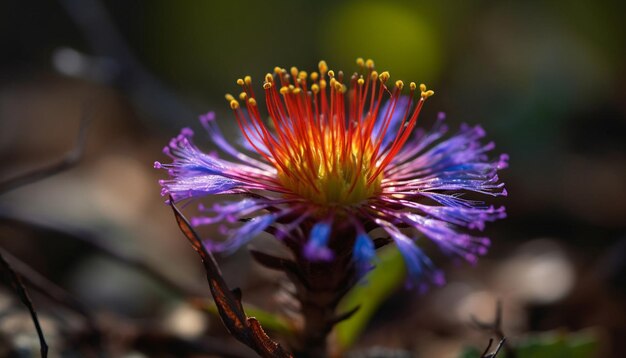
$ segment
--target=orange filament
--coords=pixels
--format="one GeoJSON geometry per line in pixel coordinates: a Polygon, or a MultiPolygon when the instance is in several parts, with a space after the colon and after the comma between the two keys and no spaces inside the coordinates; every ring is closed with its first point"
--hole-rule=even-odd
{"type": "Polygon", "coordinates": [[[424,101],[434,93],[420,84],[420,95],[414,104],[416,85],[412,82],[409,87],[410,102],[406,109],[395,108],[405,84],[398,80],[391,89],[387,87],[389,72],[376,73],[372,60],[356,59],[361,71],[346,79],[343,72],[330,70],[324,61],[319,62],[319,72],[308,74],[293,67],[288,71],[278,67],[266,75],[263,87],[269,120],[267,124],[262,120],[257,99],[252,89],[250,75],[236,81],[244,91],[238,96],[242,103],[229,94],[226,98],[235,113],[239,127],[247,140],[261,156],[274,165],[277,170],[279,182],[294,195],[299,196],[321,206],[351,205],[358,204],[380,193],[384,170],[403,146],[415,125],[424,101]],[[387,148],[382,147],[383,139],[390,128],[391,120],[397,110],[402,110],[400,125],[387,148]],[[383,98],[388,96],[390,102],[385,113],[381,113],[383,98]],[[378,132],[372,136],[376,121],[381,121],[378,132]]]}

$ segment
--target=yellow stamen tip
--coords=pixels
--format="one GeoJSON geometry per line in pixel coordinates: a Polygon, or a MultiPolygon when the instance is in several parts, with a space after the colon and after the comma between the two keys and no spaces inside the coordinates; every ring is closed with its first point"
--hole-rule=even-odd
{"type": "Polygon", "coordinates": [[[325,61],[323,60],[321,61],[320,61],[318,65],[320,73],[323,75],[328,71],[328,67],[325,61]]]}
{"type": "Polygon", "coordinates": [[[372,71],[371,75],[371,79],[375,81],[376,80],[378,79],[378,75],[379,76],[377,71],[372,71]]]}
{"type": "Polygon", "coordinates": [[[360,86],[364,85],[364,81],[365,82],[363,78],[359,78],[357,81],[358,85],[360,85],[360,86]]]}
{"type": "Polygon", "coordinates": [[[415,90],[417,87],[416,83],[414,82],[410,82],[410,88],[411,90],[415,90]]]}
{"type": "Polygon", "coordinates": [[[242,91],[239,95],[239,99],[243,101],[244,100],[247,98],[247,93],[243,92],[242,91]]]}
{"type": "Polygon", "coordinates": [[[308,76],[307,72],[305,71],[300,71],[298,75],[298,78],[302,80],[306,80],[308,76]]]}
{"type": "Polygon", "coordinates": [[[266,89],[266,90],[271,88],[272,87],[272,83],[270,82],[266,82],[263,84],[263,88],[266,89]]]}
{"type": "Polygon", "coordinates": [[[249,86],[250,85],[252,81],[251,76],[248,75],[244,77],[244,80],[245,84],[249,86]]]}
{"type": "Polygon", "coordinates": [[[364,59],[359,57],[359,58],[356,59],[356,63],[359,67],[363,67],[365,64],[365,63],[364,59]]]}
{"type": "Polygon", "coordinates": [[[334,77],[335,75],[334,71],[333,70],[329,70],[328,72],[328,76],[330,77],[334,77]]]}
{"type": "Polygon", "coordinates": [[[267,73],[265,77],[265,81],[270,83],[273,82],[273,78],[272,74],[268,73],[267,73]]]}
{"type": "Polygon", "coordinates": [[[251,106],[256,106],[257,104],[256,100],[254,98],[250,98],[249,97],[248,102],[251,106]]]}
{"type": "Polygon", "coordinates": [[[421,92],[421,96],[424,100],[425,99],[433,95],[434,95],[434,91],[432,90],[426,90],[428,91],[423,91],[421,92]]]}
{"type": "Polygon", "coordinates": [[[427,87],[426,86],[426,85],[422,83],[422,84],[419,85],[420,90],[421,92],[425,92],[427,87]]]}
{"type": "Polygon", "coordinates": [[[380,74],[380,79],[382,82],[386,82],[389,79],[390,75],[388,71],[385,71],[380,74]]]}
{"type": "Polygon", "coordinates": [[[374,61],[371,59],[367,59],[365,62],[366,67],[369,69],[373,69],[374,67],[374,61]]]}
{"type": "Polygon", "coordinates": [[[292,76],[292,77],[296,78],[298,74],[298,70],[297,67],[291,67],[290,72],[292,76]]]}
{"type": "Polygon", "coordinates": [[[295,94],[299,94],[301,92],[301,88],[295,88],[294,90],[293,88],[293,93],[295,94]]]}
{"type": "Polygon", "coordinates": [[[274,69],[274,71],[276,74],[280,74],[282,71],[283,70],[279,67],[277,65],[274,69]]]}
{"type": "Polygon", "coordinates": [[[319,87],[317,84],[313,84],[311,87],[311,91],[316,94],[318,93],[320,88],[319,87]]]}
{"type": "Polygon", "coordinates": [[[240,78],[241,79],[237,79],[236,83],[238,84],[236,85],[243,86],[244,84],[244,80],[240,78]]]}
{"type": "Polygon", "coordinates": [[[317,72],[312,72],[310,76],[310,77],[312,81],[316,81],[318,79],[319,75],[317,72]]]}
{"type": "Polygon", "coordinates": [[[320,88],[322,89],[326,88],[327,82],[325,80],[321,80],[320,83],[320,88]]]}
{"type": "Polygon", "coordinates": [[[225,93],[225,99],[229,102],[233,100],[234,100],[234,96],[231,96],[233,95],[227,93],[226,95],[225,93]]]}
{"type": "Polygon", "coordinates": [[[403,89],[404,85],[403,81],[399,80],[397,80],[395,84],[397,88],[398,87],[401,91],[403,89]]]}
{"type": "Polygon", "coordinates": [[[234,99],[230,101],[230,105],[231,109],[235,110],[236,109],[239,107],[239,102],[236,100],[234,99]]]}
{"type": "Polygon", "coordinates": [[[286,95],[289,91],[289,88],[286,86],[282,86],[284,87],[281,87],[279,91],[282,95],[286,95]]]}

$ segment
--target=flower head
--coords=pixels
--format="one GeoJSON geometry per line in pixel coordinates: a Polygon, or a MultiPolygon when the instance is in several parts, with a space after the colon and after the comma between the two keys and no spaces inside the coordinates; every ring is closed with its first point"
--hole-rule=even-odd
{"type": "Polygon", "coordinates": [[[279,67],[265,76],[262,96],[256,96],[250,76],[236,81],[243,91],[237,96],[225,95],[244,139],[237,148],[222,136],[212,112],[199,117],[212,140],[228,157],[203,153],[192,142],[193,131],[186,128],[163,151],[174,160],[168,164],[155,163],[155,167],[167,169],[171,178],[161,181],[163,195],[169,195],[176,201],[211,195],[224,197],[223,201],[210,207],[199,206],[204,215],[192,219],[193,225],[216,225],[226,240],[207,239],[205,243],[210,250],[221,252],[234,250],[264,231],[272,233],[289,247],[297,257],[311,261],[329,261],[349,253],[357,271],[368,271],[375,256],[375,246],[368,233],[377,228],[383,229],[403,254],[410,275],[420,278],[426,271],[433,282],[439,283],[443,280],[416,242],[416,237],[421,234],[433,241],[445,252],[473,262],[488,249],[489,239],[465,233],[472,229],[482,230],[486,222],[505,217],[504,208],[496,208],[462,196],[470,192],[494,196],[507,195],[503,184],[498,180],[497,171],[507,166],[506,154],[492,161],[487,154],[495,144],[480,142],[485,134],[480,126],[464,126],[455,134],[445,140],[444,114],[440,115],[432,129],[428,131],[417,129],[418,116],[425,102],[435,92],[412,82],[406,87],[402,81],[391,82],[388,71],[378,73],[372,60],[357,59],[360,71],[349,76],[328,69],[324,60],[319,63],[319,72],[308,73],[293,67],[288,71],[279,67]],[[223,194],[238,194],[237,200],[223,194]]]}

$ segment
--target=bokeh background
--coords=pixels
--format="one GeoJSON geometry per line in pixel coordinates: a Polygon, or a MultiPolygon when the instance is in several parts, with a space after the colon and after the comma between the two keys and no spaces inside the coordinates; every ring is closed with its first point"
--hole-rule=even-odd
{"type": "MultiPolygon", "coordinates": [[[[214,337],[232,346],[218,320],[199,311],[180,294],[180,287],[201,297],[208,294],[200,262],[178,230],[156,182],[164,174],[151,168],[154,161],[165,159],[160,150],[183,125],[198,129],[197,115],[214,109],[223,129],[235,138],[236,130],[223,93],[238,91],[234,80],[247,74],[258,79],[276,66],[313,70],[322,58],[333,68],[352,72],[357,57],[374,58],[378,69],[391,71],[392,78],[426,83],[437,92],[421,116],[427,126],[439,111],[446,111],[452,128],[462,123],[482,124],[500,152],[510,153],[510,168],[502,173],[510,197],[493,203],[507,205],[509,217],[487,228],[494,244],[489,254],[475,267],[438,262],[447,271],[449,285],[421,294],[400,288],[380,308],[354,346],[354,355],[378,345],[425,357],[456,357],[466,346],[484,347],[489,335],[469,325],[471,314],[486,321],[493,318],[497,299],[502,301],[504,329],[513,343],[536,337],[593,341],[604,356],[626,356],[626,64],[626,6],[621,2],[563,1],[232,1],[32,1],[4,0],[0,7],[0,182],[57,161],[74,146],[81,118],[90,118],[83,160],[72,169],[0,195],[0,245],[10,253],[90,307],[99,323],[117,332],[105,340],[115,354],[151,353],[137,341],[144,326],[185,338],[214,337]],[[170,286],[126,262],[139,259],[174,283],[170,286]],[[128,257],[116,261],[91,244],[95,240],[128,257]]],[[[246,300],[266,310],[280,311],[280,276],[260,268],[242,251],[219,259],[229,284],[242,287],[246,300]]],[[[6,284],[0,294],[0,352],[37,352],[37,342],[28,316],[6,284]]],[[[66,338],[81,331],[81,320],[42,294],[33,295],[53,351],[69,354],[81,345],[66,338]]]]}

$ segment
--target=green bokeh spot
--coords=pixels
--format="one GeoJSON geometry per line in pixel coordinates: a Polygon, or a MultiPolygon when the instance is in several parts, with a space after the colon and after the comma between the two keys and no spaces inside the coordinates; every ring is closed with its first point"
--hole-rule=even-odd
{"type": "Polygon", "coordinates": [[[342,69],[349,73],[356,67],[354,61],[355,57],[374,58],[378,71],[389,70],[393,80],[401,79],[406,82],[431,82],[437,79],[441,68],[441,45],[437,36],[437,32],[426,20],[418,7],[391,3],[363,3],[351,2],[331,11],[324,21],[324,25],[320,27],[319,38],[322,55],[328,62],[331,69],[342,69]]]}

